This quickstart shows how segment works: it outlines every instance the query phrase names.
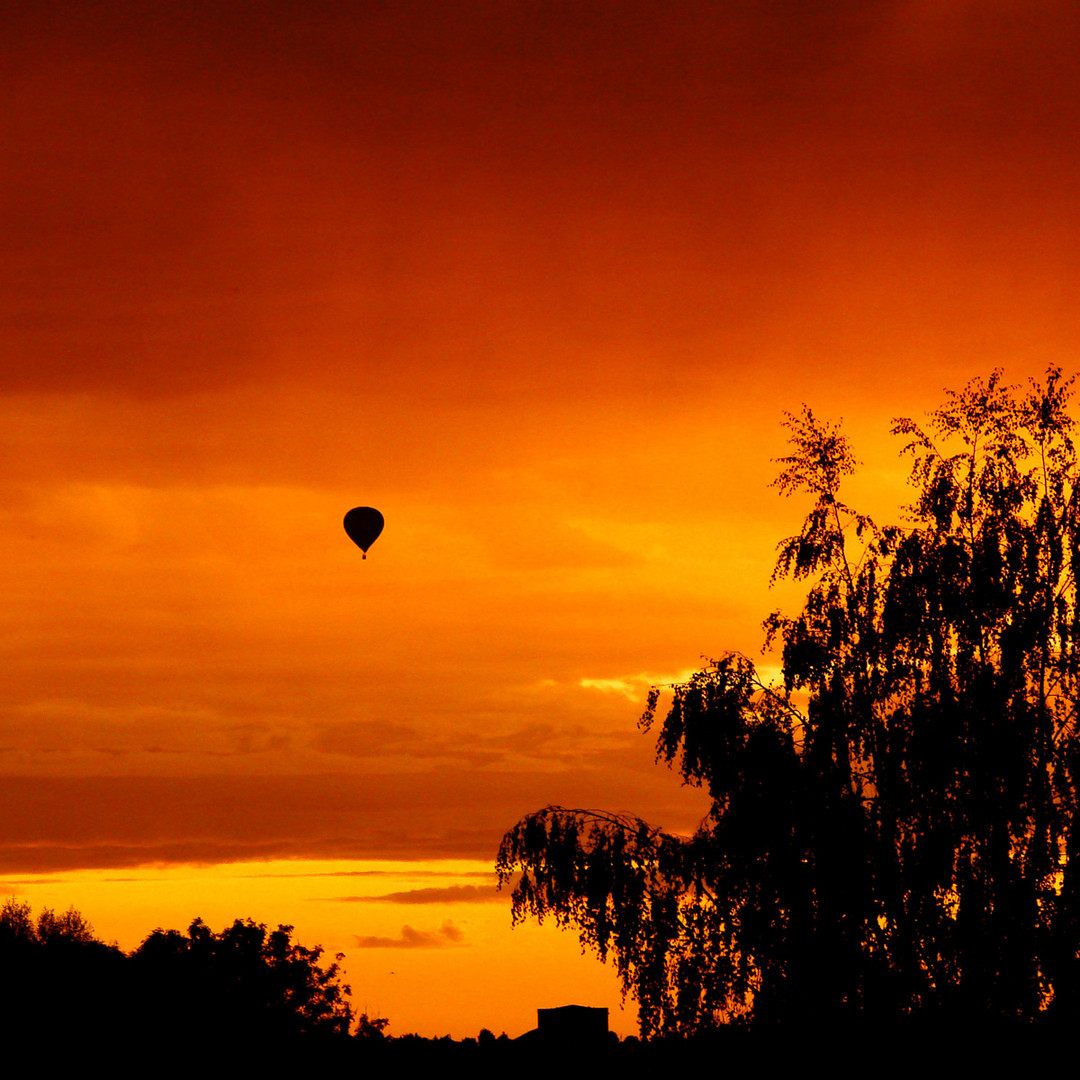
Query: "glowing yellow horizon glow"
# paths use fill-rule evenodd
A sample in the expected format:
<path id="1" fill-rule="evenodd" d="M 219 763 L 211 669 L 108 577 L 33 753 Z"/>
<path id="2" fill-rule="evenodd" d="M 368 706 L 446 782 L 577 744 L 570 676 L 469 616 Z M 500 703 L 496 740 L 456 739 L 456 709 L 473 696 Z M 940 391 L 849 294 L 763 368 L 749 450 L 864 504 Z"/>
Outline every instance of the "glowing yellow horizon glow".
<path id="1" fill-rule="evenodd" d="M 237 918 L 252 918 L 273 928 L 280 923 L 295 926 L 295 940 L 308 947 L 322 945 L 324 966 L 340 951 L 355 1011 L 391 1018 L 389 1033 L 475 1037 L 482 1027 L 515 1037 L 535 1026 L 536 1009 L 586 1000 L 610 1011 L 611 1028 L 625 1035 L 637 1030 L 633 1002 L 622 1008 L 614 971 L 581 954 L 575 935 L 527 924 L 511 930 L 509 892 L 496 893 L 491 864 L 467 860 L 441 860 L 428 863 L 273 860 L 203 866 L 171 864 L 114 872 L 82 871 L 0 878 L 0 893 L 30 902 L 36 915 L 44 906 L 60 911 L 74 905 L 92 924 L 97 937 L 130 952 L 155 928 L 184 930 L 198 916 L 217 932 Z M 488 889 L 493 899 L 456 901 L 454 895 L 425 902 L 388 902 L 379 897 L 410 892 L 427 898 L 433 889 L 465 888 L 469 897 Z M 375 938 L 388 944 L 360 947 L 357 940 Z"/>

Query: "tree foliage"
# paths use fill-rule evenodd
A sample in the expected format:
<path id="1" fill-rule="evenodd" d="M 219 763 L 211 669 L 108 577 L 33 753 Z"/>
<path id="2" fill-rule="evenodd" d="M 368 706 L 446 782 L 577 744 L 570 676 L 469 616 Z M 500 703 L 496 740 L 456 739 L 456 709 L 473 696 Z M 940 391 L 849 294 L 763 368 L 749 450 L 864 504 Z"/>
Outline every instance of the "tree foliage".
<path id="1" fill-rule="evenodd" d="M 348 1033 L 353 1016 L 338 957 L 326 964 L 321 947 L 305 947 L 292 939 L 293 927 L 280 924 L 275 931 L 250 919 L 238 920 L 216 934 L 199 918 L 184 932 L 156 929 L 130 955 L 97 939 L 89 922 L 73 907 L 61 914 L 44 907 L 35 919 L 29 903 L 10 896 L 0 907 L 0 967 L 5 975 L 0 990 L 0 1035 L 9 1042 L 38 1043 L 63 1033 L 70 1047 L 109 1047 L 130 1052 L 182 1046 L 189 1052 L 228 1049 L 267 1057 L 329 1039 L 337 1046 Z M 386 1019 L 362 1017 L 359 1034 L 369 1038 L 387 1025 Z"/>
<path id="2" fill-rule="evenodd" d="M 7 953 L 15 949 L 24 948 L 28 949 L 99 944 L 89 922 L 72 906 L 65 912 L 59 914 L 45 906 L 35 921 L 30 903 L 11 896 L 0 907 L 0 950 Z"/>
<path id="3" fill-rule="evenodd" d="M 1076 575 L 1080 562 L 1080 485 L 1070 403 L 1073 380 L 1054 368 L 1024 389 L 1004 385 L 999 372 L 950 393 L 925 425 L 896 420 L 916 493 L 905 526 L 880 527 L 841 500 L 841 485 L 856 464 L 840 428 L 822 422 L 808 409 L 785 420 L 792 445 L 776 484 L 782 495 L 809 496 L 813 503 L 801 531 L 780 544 L 775 577 L 807 582 L 806 602 L 795 616 L 775 612 L 765 620 L 766 639 L 782 656 L 782 680 L 768 684 L 748 657 L 728 653 L 676 687 L 662 721 L 659 690 L 651 690 L 641 726 L 658 729 L 657 756 L 710 795 L 711 810 L 691 838 L 668 835 L 633 818 L 551 806 L 522 820 L 504 838 L 496 866 L 503 883 L 521 873 L 513 893 L 514 919 L 551 917 L 577 929 L 584 945 L 614 959 L 625 991 L 638 998 L 643 1033 L 696 1032 L 726 1020 L 775 1021 L 912 1014 L 1023 1020 L 1080 1006 L 1080 739 L 1077 728 L 1080 628 Z"/>
<path id="4" fill-rule="evenodd" d="M 124 980 L 124 956 L 119 949 L 97 940 L 90 925 L 74 907 L 61 914 L 44 907 L 35 919 L 30 903 L 9 896 L 0 907 L 0 1036 L 6 1045 L 45 1045 L 62 1033 L 65 1038 L 86 1046 L 105 1025 L 115 1023 L 115 1005 L 125 1006 L 128 997 Z"/>
<path id="5" fill-rule="evenodd" d="M 321 947 L 307 948 L 292 940 L 292 926 L 280 925 L 275 931 L 250 919 L 236 921 L 216 934 L 200 919 L 194 919 L 185 935 L 177 930 L 154 930 L 132 956 L 138 979 L 156 1001 L 153 1012 L 171 1026 L 180 1020 L 184 1028 L 218 1040 L 270 1040 L 279 1043 L 301 1036 L 333 1036 L 347 1034 L 352 1018 L 348 986 L 341 984 L 340 955 L 323 967 Z"/>

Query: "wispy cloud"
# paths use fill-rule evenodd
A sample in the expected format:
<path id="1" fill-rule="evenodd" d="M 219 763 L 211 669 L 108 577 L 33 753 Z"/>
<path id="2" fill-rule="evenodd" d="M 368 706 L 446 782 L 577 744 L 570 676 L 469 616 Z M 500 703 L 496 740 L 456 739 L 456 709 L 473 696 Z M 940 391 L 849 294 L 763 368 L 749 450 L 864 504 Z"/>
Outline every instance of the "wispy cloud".
<path id="1" fill-rule="evenodd" d="M 595 690 L 605 693 L 621 695 L 632 701 L 644 702 L 650 687 L 664 687 L 687 681 L 692 675 L 695 669 L 683 669 L 676 673 L 641 673 L 619 677 L 595 678 L 580 678 L 577 684 L 583 688 Z"/>
<path id="2" fill-rule="evenodd" d="M 470 885 L 453 885 L 444 887 L 433 887 L 407 890 L 383 894 L 334 897 L 330 899 L 342 902 L 383 902 L 407 904 L 478 903 L 507 902 L 506 895 L 498 892 L 493 885 L 484 886 Z"/>
<path id="3" fill-rule="evenodd" d="M 355 947 L 367 949 L 382 948 L 411 949 L 428 949 L 463 944 L 465 934 L 450 920 L 446 920 L 439 929 L 431 931 L 419 930 L 407 924 L 403 926 L 399 938 L 353 935 Z"/>

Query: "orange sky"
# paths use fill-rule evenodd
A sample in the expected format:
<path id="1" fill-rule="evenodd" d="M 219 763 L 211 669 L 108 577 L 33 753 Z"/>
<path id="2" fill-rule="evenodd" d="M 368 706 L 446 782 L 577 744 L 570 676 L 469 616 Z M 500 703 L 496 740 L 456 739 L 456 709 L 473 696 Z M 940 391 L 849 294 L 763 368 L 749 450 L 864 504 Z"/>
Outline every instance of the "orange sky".
<path id="1" fill-rule="evenodd" d="M 0 411 L 4 679 L 0 685 L 0 886 L 40 902 L 80 906 L 102 932 L 130 948 L 156 924 L 251 914 L 347 952 L 358 1003 L 387 1011 L 398 1031 L 525 1030 L 536 1008 L 593 994 L 572 938 L 510 927 L 506 903 L 420 888 L 483 887 L 502 831 L 546 802 L 631 809 L 668 828 L 690 829 L 703 803 L 652 762 L 652 743 L 634 729 L 648 683 L 691 670 L 702 653 L 759 648 L 761 616 L 796 594 L 766 589 L 775 540 L 798 527 L 802 508 L 766 488 L 783 445 L 781 409 L 842 416 L 865 466 L 851 500 L 886 518 L 905 494 L 888 420 L 938 405 L 942 390 L 1001 365 L 1014 382 L 1078 356 L 1080 13 L 1070 2 L 557 0 L 0 3 L 3 310 Z M 362 503 L 382 509 L 387 527 L 365 563 L 340 529 L 344 511 Z M 615 1004 L 613 976 L 602 968 L 590 1004 Z M 370 885 L 376 867 L 394 887 Z"/>

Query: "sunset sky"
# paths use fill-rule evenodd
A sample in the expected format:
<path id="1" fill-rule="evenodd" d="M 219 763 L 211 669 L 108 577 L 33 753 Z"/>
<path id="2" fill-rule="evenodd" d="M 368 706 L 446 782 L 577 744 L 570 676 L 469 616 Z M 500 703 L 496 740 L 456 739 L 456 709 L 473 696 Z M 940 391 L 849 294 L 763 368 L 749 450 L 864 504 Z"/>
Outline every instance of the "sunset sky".
<path id="1" fill-rule="evenodd" d="M 186 0 L 0 1 L 0 185 L 4 348 L 0 358 L 2 689 L 0 704 L 0 888 L 34 903 L 79 907 L 102 936 L 130 949 L 157 925 L 183 927 L 200 913 L 216 929 L 236 916 L 294 923 L 301 941 L 345 952 L 356 1005 L 390 1017 L 395 1034 L 528 1030 L 539 1005 L 610 1005 L 613 1029 L 634 1031 L 633 1007 L 619 1013 L 615 976 L 553 927 L 510 929 L 509 898 L 493 894 L 491 868 L 502 832 L 545 803 L 629 810 L 673 830 L 692 830 L 705 801 L 653 761 L 653 741 L 635 728 L 647 690 L 728 649 L 759 652 L 762 617 L 799 594 L 767 585 L 777 540 L 797 529 L 806 506 L 767 487 L 784 452 L 783 410 L 841 418 L 863 464 L 849 499 L 883 520 L 898 520 L 906 472 L 888 422 L 938 406 L 943 391 L 1000 366 L 1013 383 L 1080 357 L 1080 8 L 1067 0 Z M 357 504 L 380 508 L 386 528 L 364 562 L 340 521 Z"/>

